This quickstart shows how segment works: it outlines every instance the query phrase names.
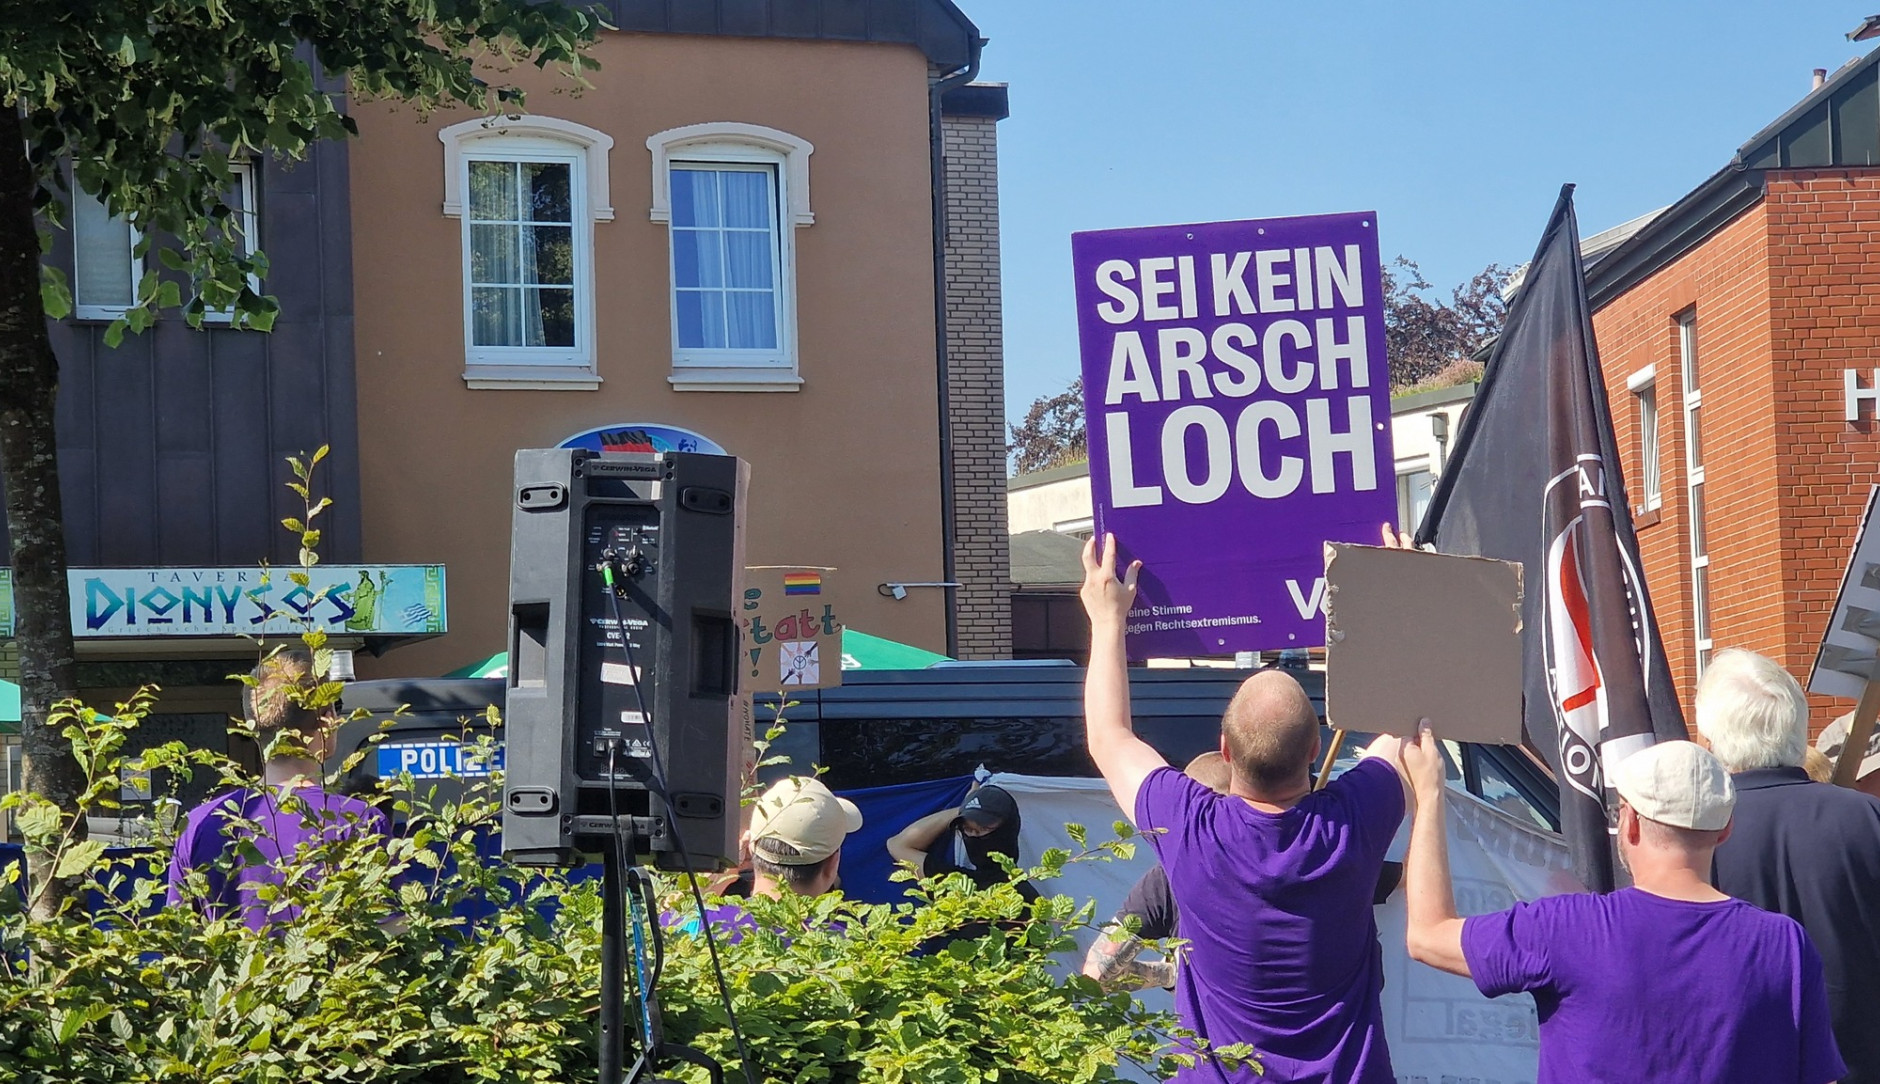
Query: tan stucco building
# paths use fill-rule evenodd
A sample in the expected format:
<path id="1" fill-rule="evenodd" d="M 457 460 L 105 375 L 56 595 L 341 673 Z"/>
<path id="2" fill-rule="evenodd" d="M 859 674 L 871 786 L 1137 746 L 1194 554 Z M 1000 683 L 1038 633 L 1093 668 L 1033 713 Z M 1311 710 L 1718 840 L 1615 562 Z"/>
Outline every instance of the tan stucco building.
<path id="1" fill-rule="evenodd" d="M 995 127 L 1005 111 L 1004 87 L 969 84 L 981 41 L 971 23 L 945 0 L 907 0 L 872 7 L 899 14 L 841 34 L 831 9 L 816 26 L 779 30 L 783 4 L 761 25 L 727 26 L 706 3 L 685 33 L 663 22 L 601 34 L 591 87 L 575 93 L 555 75 L 529 73 L 528 115 L 494 120 L 361 106 L 350 166 L 363 552 L 373 561 L 443 563 L 449 572 L 449 633 L 361 665 L 361 674 L 442 674 L 504 644 L 513 453 L 601 429 L 604 441 L 700 442 L 749 461 L 748 561 L 830 566 L 853 628 L 967 658 L 1010 654 L 1004 513 Z"/>

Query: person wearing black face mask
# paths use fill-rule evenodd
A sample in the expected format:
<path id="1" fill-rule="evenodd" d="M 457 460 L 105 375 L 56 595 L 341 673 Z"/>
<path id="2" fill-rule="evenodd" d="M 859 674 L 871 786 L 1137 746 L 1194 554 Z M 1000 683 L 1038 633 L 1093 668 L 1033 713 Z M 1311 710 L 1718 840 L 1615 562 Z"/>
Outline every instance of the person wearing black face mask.
<path id="1" fill-rule="evenodd" d="M 958 810 L 942 810 L 914 822 L 888 841 L 887 846 L 894 859 L 914 865 L 926 877 L 939 876 L 954 872 L 961 872 L 982 889 L 1009 879 L 994 855 L 1001 855 L 1018 864 L 1019 858 L 1018 842 L 1022 821 L 1019 805 L 1010 793 L 998 786 L 982 786 L 971 792 Z M 1039 895 L 1029 883 L 1020 881 L 1019 890 L 1029 900 Z"/>

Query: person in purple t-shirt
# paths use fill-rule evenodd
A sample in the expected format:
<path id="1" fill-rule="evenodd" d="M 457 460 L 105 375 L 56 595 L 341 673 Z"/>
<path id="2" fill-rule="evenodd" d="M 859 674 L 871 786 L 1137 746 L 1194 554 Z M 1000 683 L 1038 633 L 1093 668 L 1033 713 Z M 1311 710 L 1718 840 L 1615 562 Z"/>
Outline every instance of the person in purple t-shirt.
<path id="1" fill-rule="evenodd" d="M 1798 923 L 1723 894 L 1709 884 L 1713 852 L 1728 834 L 1736 795 L 1729 775 L 1713 754 L 1688 741 L 1662 741 L 1625 758 L 1611 771 L 1610 782 L 1620 797 L 1616 836 L 1619 856 L 1633 877 L 1633 886 L 1613 893 L 1556 896 L 1465 919 L 1457 917 L 1447 863 L 1443 762 L 1426 720 L 1418 737 L 1401 745 L 1416 804 L 1405 874 L 1409 954 L 1442 970 L 1473 979 L 1485 997 L 1525 991 L 1534 995 L 1540 1027 L 1539 1084 L 1829 1084 L 1847 1072 L 1832 1035 L 1822 961 Z"/>
<path id="2" fill-rule="evenodd" d="M 1115 539 L 1106 536 L 1100 556 L 1094 541 L 1085 546 L 1082 597 L 1092 624 L 1085 697 L 1088 750 L 1120 805 L 1154 848 L 1168 877 L 1184 941 L 1177 973 L 1177 1012 L 1182 1024 L 1215 1047 L 1251 1043 L 1261 1063 L 1232 1069 L 1206 1056 L 1175 1078 L 1188 1083 L 1283 1081 L 1293 1084 L 1395 1084 L 1381 1014 L 1382 960 L 1372 905 L 1387 848 L 1404 816 L 1407 792 L 1398 771 L 1397 738 L 1379 738 L 1360 763 L 1324 789 L 1313 791 L 1311 770 L 1319 750 L 1319 720 L 1299 682 L 1281 671 L 1264 671 L 1243 682 L 1223 717 L 1221 751 L 1231 768 L 1230 791 L 1223 796 L 1176 771 L 1132 731 L 1124 637 L 1141 563 L 1116 576 Z"/>
<path id="3" fill-rule="evenodd" d="M 243 693 L 265 755 L 262 788 L 244 787 L 212 798 L 189 812 L 177 839 L 168 872 L 168 899 L 171 906 L 188 902 L 210 919 L 237 915 L 251 930 L 294 919 L 301 909 L 279 895 L 272 901 L 262 899 L 262 886 L 287 887 L 295 867 L 309 861 L 312 847 L 367 833 L 388 837 L 391 828 L 384 814 L 356 798 L 331 793 L 321 788 L 322 762 L 331 753 L 333 720 L 330 714 L 308 708 L 306 699 L 316 683 L 311 653 L 301 647 L 276 649 L 253 670 L 253 685 Z M 262 861 L 253 863 L 244 844 L 250 844 Z"/>

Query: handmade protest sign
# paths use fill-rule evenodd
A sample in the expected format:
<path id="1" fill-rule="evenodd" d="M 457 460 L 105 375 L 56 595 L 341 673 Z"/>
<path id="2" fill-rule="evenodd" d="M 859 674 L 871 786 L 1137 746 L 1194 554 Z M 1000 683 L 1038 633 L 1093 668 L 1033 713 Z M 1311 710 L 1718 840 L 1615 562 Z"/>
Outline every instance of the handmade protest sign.
<path id="1" fill-rule="evenodd" d="M 1146 564 L 1127 629 L 1131 657 L 1211 655 L 1322 644 L 1323 542 L 1376 538 L 1381 523 L 1396 519 L 1383 308 L 1375 215 L 1348 214 L 1078 233 L 1072 238 L 1095 523 L 1098 532 L 1116 534 L 1121 558 Z"/>
<path id="2" fill-rule="evenodd" d="M 747 566 L 740 617 L 743 639 L 741 686 L 749 693 L 833 687 L 841 684 L 841 622 L 830 584 L 833 569 L 804 566 Z"/>
<path id="3" fill-rule="evenodd" d="M 1849 721 L 1849 733 L 1835 770 L 1834 783 L 1850 787 L 1858 780 L 1860 766 L 1880 712 L 1880 609 L 1880 485 L 1871 489 L 1865 513 L 1844 573 L 1842 584 L 1822 639 L 1808 685 L 1809 692 L 1859 699 Z"/>
<path id="4" fill-rule="evenodd" d="M 1414 734 L 1419 720 L 1428 717 L 1441 738 L 1467 742 L 1520 744 L 1523 725 L 1522 623 L 1523 567 L 1519 563 L 1406 549 L 1330 544 L 1325 547 L 1326 595 L 1326 716 L 1334 727 L 1370 733 Z"/>

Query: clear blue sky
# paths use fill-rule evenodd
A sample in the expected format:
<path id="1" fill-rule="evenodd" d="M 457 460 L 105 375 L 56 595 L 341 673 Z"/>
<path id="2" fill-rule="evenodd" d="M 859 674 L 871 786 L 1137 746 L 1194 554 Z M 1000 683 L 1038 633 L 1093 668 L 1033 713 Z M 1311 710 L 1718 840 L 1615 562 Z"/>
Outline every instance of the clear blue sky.
<path id="1" fill-rule="evenodd" d="M 1561 183 L 1573 181 L 1583 236 L 1672 202 L 1726 164 L 1738 146 L 1808 93 L 1811 68 L 1834 69 L 1872 47 L 1844 37 L 1880 0 L 1813 0 L 1400 2 L 1366 0 L 959 0 L 989 39 L 980 78 L 1010 83 L 1011 117 L 1000 125 L 1007 414 L 1016 419 L 1034 398 L 1062 390 L 1078 372 L 1068 235 L 1077 230 L 1358 210 L 1377 211 L 1385 256 L 1409 255 L 1443 293 L 1490 263 L 1516 264 L 1529 257 Z"/>

